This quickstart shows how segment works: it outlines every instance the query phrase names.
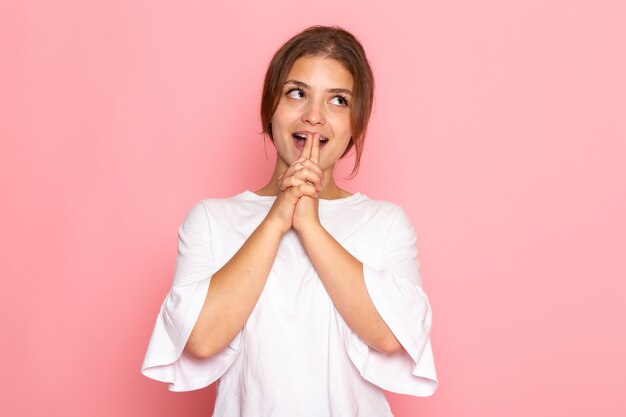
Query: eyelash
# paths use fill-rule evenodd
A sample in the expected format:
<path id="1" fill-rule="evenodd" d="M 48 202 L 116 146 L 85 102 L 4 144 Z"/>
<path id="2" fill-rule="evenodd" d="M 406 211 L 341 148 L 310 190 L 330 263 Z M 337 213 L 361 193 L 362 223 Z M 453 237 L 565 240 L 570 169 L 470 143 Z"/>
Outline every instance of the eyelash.
<path id="1" fill-rule="evenodd" d="M 348 107 L 349 105 L 349 101 L 347 97 L 342 94 L 338 94 L 334 96 L 333 95 L 333 99 L 339 98 L 342 100 L 342 104 L 339 105 L 341 106 Z M 293 92 L 296 91 L 300 92 L 304 95 L 304 91 L 300 88 L 292 88 L 287 91 L 285 95 L 288 96 Z"/>
<path id="2" fill-rule="evenodd" d="M 287 97 L 288 96 L 293 92 L 297 91 L 303 94 L 304 94 L 303 90 L 299 88 L 293 88 L 289 89 L 286 93 Z"/>
<path id="3" fill-rule="evenodd" d="M 339 94 L 332 98 L 340 98 L 343 102 L 342 106 L 349 106 L 349 102 L 348 98 L 344 95 L 343 94 Z"/>

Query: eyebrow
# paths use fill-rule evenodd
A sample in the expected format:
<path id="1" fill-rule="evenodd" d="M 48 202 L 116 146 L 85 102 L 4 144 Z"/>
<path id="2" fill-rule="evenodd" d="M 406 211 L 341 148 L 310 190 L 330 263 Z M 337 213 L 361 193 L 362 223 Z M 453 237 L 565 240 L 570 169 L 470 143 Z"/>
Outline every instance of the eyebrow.
<path id="1" fill-rule="evenodd" d="M 353 95 L 353 94 L 349 89 L 337 88 L 330 88 L 332 89 L 327 89 L 328 92 L 340 94 Z M 308 89 L 312 88 L 307 84 L 301 81 L 295 80 L 288 80 L 284 83 L 287 84 L 293 84 L 299 87 L 307 89 Z"/>

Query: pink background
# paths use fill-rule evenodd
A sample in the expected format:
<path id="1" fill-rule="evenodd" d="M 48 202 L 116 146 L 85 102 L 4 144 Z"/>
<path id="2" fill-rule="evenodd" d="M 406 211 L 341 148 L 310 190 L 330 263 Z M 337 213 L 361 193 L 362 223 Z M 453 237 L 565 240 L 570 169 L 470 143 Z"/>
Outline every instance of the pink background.
<path id="1" fill-rule="evenodd" d="M 1 0 L 0 5 L 0 153 L 2 300 L 0 415 L 7 416 L 209 416 L 215 389 L 178 394 L 168 392 L 165 385 L 140 376 L 139 370 L 156 314 L 173 278 L 178 226 L 191 206 L 202 198 L 227 196 L 265 184 L 275 157 L 268 141 L 266 157 L 257 114 L 262 77 L 272 53 L 291 35 L 312 24 L 339 24 L 354 32 L 363 41 L 378 80 L 377 99 L 360 174 L 344 187 L 403 205 L 417 230 L 424 283 L 434 310 L 433 346 L 441 385 L 432 398 L 389 396 L 395 416 L 626 416 L 626 283 L 626 1 L 452 1 L 399 3 L 372 1 L 261 2 L 49 1 Z M 349 159 L 338 170 L 344 176 L 352 165 Z"/>

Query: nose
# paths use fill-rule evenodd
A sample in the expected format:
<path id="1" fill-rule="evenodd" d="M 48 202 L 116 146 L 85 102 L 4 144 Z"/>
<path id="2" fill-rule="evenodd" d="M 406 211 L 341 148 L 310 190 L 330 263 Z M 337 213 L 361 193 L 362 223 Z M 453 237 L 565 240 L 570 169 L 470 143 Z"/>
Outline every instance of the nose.
<path id="1" fill-rule="evenodd" d="M 308 102 L 306 107 L 302 116 L 302 121 L 305 123 L 313 126 L 318 125 L 322 125 L 325 121 L 323 105 L 322 105 L 312 100 Z"/>

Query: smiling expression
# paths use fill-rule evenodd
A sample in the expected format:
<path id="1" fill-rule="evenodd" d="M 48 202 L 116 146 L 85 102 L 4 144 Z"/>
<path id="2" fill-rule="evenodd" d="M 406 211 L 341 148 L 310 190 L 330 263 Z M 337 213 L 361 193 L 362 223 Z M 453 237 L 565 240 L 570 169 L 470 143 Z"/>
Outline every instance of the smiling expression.
<path id="1" fill-rule="evenodd" d="M 341 63 L 333 59 L 306 56 L 296 60 L 289 72 L 283 86 L 280 100 L 272 119 L 272 137 L 278 153 L 279 163 L 285 163 L 285 168 L 298 159 L 306 139 L 311 138 L 314 133 L 321 133 L 319 166 L 323 170 L 332 169 L 347 147 L 351 137 L 350 108 L 352 100 L 353 78 Z"/>

